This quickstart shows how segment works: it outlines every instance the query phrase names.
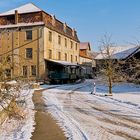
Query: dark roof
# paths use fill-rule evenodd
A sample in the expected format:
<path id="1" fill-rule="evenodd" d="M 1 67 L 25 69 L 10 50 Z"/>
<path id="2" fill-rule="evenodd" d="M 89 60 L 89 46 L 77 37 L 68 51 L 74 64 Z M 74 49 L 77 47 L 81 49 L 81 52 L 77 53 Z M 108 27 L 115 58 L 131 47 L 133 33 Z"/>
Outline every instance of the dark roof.
<path id="1" fill-rule="evenodd" d="M 125 46 L 127 47 L 121 46 L 117 46 L 119 47 L 110 47 L 109 50 L 110 54 L 108 55 L 110 55 L 112 59 L 126 59 L 132 56 L 139 51 L 140 51 L 140 47 L 138 46 Z M 102 53 L 98 54 L 95 59 L 107 59 L 108 57 L 107 52 L 106 54 L 107 50 L 105 48 Z"/>
<path id="2" fill-rule="evenodd" d="M 77 63 L 73 63 L 65 61 L 56 60 L 48 59 L 44 59 L 47 61 L 61 65 L 66 66 L 78 66 Z"/>

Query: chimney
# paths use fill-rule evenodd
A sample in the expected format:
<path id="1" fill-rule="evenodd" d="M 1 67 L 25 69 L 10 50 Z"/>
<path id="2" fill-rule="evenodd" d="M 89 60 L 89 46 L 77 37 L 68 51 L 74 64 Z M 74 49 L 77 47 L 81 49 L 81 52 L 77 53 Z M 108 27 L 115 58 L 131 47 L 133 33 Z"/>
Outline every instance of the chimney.
<path id="1" fill-rule="evenodd" d="M 76 32 L 74 28 L 72 30 L 72 36 L 75 37 L 75 34 Z"/>
<path id="2" fill-rule="evenodd" d="M 66 32 L 67 24 L 65 23 L 63 23 L 63 29 L 66 34 Z"/>
<path id="3" fill-rule="evenodd" d="M 18 10 L 15 10 L 15 24 L 18 24 Z"/>
<path id="4" fill-rule="evenodd" d="M 56 20 L 55 16 L 56 15 L 52 15 L 52 25 L 55 26 L 55 21 L 56 23 L 55 18 Z"/>

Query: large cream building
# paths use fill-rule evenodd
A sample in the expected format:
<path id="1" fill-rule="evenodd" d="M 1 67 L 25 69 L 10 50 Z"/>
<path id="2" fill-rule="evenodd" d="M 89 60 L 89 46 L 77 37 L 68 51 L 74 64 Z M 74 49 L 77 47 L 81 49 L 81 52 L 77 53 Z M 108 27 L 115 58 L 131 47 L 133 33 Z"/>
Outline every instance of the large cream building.
<path id="1" fill-rule="evenodd" d="M 10 65 L 6 67 L 7 76 L 14 77 L 21 76 L 33 79 L 44 79 L 47 75 L 47 60 L 60 61 L 65 61 L 71 63 L 79 63 L 79 40 L 76 33 L 75 29 L 70 28 L 66 23 L 63 23 L 51 15 L 42 10 L 31 3 L 19 7 L 11 10 L 0 14 L 0 59 L 1 63 L 6 56 L 9 62 L 10 60 Z"/>

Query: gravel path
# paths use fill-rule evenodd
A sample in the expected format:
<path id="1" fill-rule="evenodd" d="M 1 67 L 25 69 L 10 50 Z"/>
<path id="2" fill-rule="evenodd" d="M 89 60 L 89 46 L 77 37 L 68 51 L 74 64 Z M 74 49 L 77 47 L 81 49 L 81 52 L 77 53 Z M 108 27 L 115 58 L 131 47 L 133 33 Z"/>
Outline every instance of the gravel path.
<path id="1" fill-rule="evenodd" d="M 36 112 L 35 115 L 35 121 L 36 123 L 35 128 L 35 132 L 34 130 L 33 135 L 31 139 L 34 140 L 66 140 L 66 136 L 65 138 L 64 133 L 57 124 L 55 120 L 53 119 L 49 113 L 45 111 L 45 107 L 46 107 L 42 99 L 42 91 L 44 90 L 37 90 L 39 91 L 35 91 L 33 96 L 33 100 L 35 107 Z"/>

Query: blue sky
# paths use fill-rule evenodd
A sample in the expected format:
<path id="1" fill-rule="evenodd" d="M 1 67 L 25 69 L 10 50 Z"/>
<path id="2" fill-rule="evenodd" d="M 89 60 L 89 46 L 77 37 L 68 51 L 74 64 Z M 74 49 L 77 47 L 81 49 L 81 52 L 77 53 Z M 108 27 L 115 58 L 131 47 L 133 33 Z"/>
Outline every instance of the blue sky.
<path id="1" fill-rule="evenodd" d="M 66 23 L 77 30 L 79 38 L 82 41 L 89 41 L 91 44 L 94 51 L 98 50 L 99 43 L 101 39 L 106 33 L 112 35 L 112 40 L 113 42 L 121 45 L 128 44 L 131 42 L 135 42 L 136 40 L 140 40 L 140 0 L 29 0 L 0 0 L 0 12 L 3 12 L 19 6 L 26 3 L 31 2 L 32 2 L 42 9 L 51 14 L 54 14 L 57 18 Z"/>

